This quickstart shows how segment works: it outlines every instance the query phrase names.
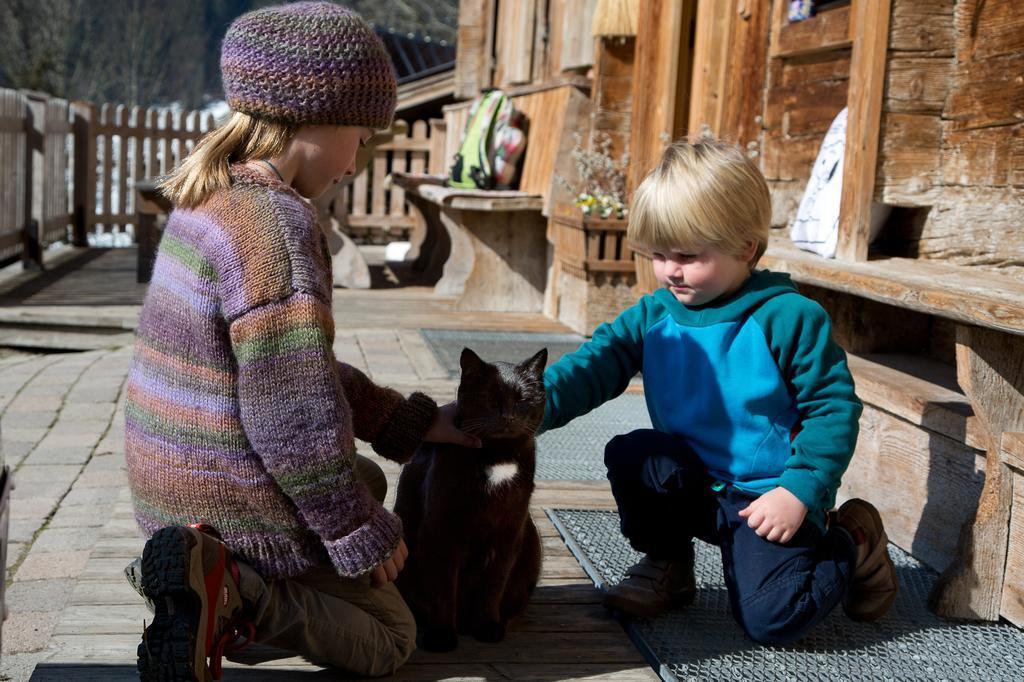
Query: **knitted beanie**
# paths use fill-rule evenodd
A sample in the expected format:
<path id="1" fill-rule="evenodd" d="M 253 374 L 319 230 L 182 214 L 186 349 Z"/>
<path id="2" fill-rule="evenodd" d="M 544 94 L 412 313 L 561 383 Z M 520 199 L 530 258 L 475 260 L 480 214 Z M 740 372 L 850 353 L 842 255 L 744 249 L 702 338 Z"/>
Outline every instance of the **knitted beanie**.
<path id="1" fill-rule="evenodd" d="M 352 11 L 331 2 L 301 2 L 258 9 L 236 18 L 229 27 L 222 45 L 220 66 L 227 102 L 235 110 L 271 120 L 301 124 L 324 124 L 358 126 L 383 130 L 391 125 L 397 98 L 394 70 L 388 53 L 374 30 Z"/>

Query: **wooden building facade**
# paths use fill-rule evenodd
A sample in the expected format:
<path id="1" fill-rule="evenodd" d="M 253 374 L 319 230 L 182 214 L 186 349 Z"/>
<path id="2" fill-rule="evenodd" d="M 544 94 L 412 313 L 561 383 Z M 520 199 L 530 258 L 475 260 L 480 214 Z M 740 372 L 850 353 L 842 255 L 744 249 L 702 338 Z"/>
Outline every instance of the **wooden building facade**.
<path id="1" fill-rule="evenodd" d="M 519 97 L 569 87 L 581 96 L 564 97 L 557 130 L 545 119 L 531 120 L 527 155 L 546 156 L 545 170 L 571 176 L 572 131 L 592 146 L 599 133 L 612 138 L 613 158 L 627 152 L 629 185 L 634 187 L 653 166 L 668 140 L 707 133 L 736 142 L 757 160 L 772 189 L 774 236 L 761 265 L 790 273 L 804 292 L 821 302 L 832 314 L 837 338 L 846 347 L 865 408 L 860 446 L 841 493 L 877 501 L 895 542 L 943 574 L 932 603 L 944 615 L 1024 622 L 1024 205 L 1024 10 L 1016 0 L 853 0 L 827 3 L 812 19 L 790 23 L 781 0 L 462 0 L 455 93 L 468 101 L 446 111 L 449 157 L 470 100 L 483 88 L 500 87 Z M 622 224 L 581 219 L 571 197 L 548 177 L 536 177 L 531 191 L 542 193 L 549 248 L 544 312 L 586 333 L 652 287 L 649 268 L 622 238 Z M 837 258 L 829 259 L 797 250 L 787 235 L 825 133 L 844 106 L 848 111 Z M 877 203 L 891 208 L 880 235 L 871 243 L 870 214 Z"/>

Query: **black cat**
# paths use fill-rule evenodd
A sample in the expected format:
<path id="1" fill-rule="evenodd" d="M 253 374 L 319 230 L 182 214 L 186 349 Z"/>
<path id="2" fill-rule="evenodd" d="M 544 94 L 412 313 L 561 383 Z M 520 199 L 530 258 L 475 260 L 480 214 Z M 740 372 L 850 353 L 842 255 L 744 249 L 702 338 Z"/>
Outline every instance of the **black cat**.
<path id="1" fill-rule="evenodd" d="M 546 410 L 543 373 L 547 357 L 546 348 L 520 364 L 486 363 L 467 347 L 461 354 L 462 377 L 458 391 L 458 426 L 483 440 L 482 450 L 447 444 L 424 444 L 405 467 L 399 480 L 395 510 L 403 520 L 409 558 L 396 583 L 416 616 L 422 636 L 421 647 L 434 651 L 447 651 L 457 647 L 457 633 L 468 633 L 484 642 L 502 641 L 508 621 L 524 611 L 540 576 L 541 543 L 528 509 L 533 489 L 536 457 L 535 434 Z"/>

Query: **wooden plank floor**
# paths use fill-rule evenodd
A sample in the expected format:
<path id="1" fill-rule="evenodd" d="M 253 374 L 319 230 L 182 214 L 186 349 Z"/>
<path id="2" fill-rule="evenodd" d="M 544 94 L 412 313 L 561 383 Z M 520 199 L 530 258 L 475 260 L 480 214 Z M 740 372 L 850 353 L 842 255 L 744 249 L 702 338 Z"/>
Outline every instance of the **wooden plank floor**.
<path id="1" fill-rule="evenodd" d="M 600 606 L 597 593 L 544 514 L 544 507 L 610 508 L 613 502 L 606 483 L 541 481 L 532 501 L 532 513 L 542 534 L 545 556 L 542 579 L 525 616 L 513 623 L 504 643 L 484 645 L 464 636 L 455 652 L 435 655 L 419 650 L 392 680 L 658 680 L 619 626 Z M 379 291 L 336 290 L 334 308 L 337 331 L 336 350 L 339 358 L 366 370 L 376 381 L 404 391 L 425 390 L 441 402 L 453 399 L 456 387 L 416 332 L 420 328 L 563 332 L 570 330 L 538 314 L 462 313 L 453 310 L 453 300 L 435 297 L 428 287 L 410 287 Z M 43 661 L 37 665 L 31 680 L 136 680 L 135 652 L 144 623 L 151 616 L 123 578 L 123 567 L 142 551 L 143 541 L 138 537 L 128 494 L 125 489 L 61 615 Z M 82 260 L 92 266 L 78 271 L 75 297 L 62 298 L 69 288 L 56 277 L 47 284 L 20 289 L 27 296 L 20 303 L 7 297 L 8 312 L 31 310 L 54 325 L 96 318 L 109 309 L 100 296 L 89 299 L 90 278 L 107 277 L 102 294 L 122 280 L 127 288 L 133 284 L 134 269 L 124 267 L 124 253 Z M 333 671 L 321 669 L 293 656 L 251 665 L 227 661 L 225 679 L 248 680 L 344 679 Z M 137 309 L 121 297 L 116 312 L 126 327 L 137 314 Z M 398 465 L 378 459 L 390 480 L 388 507 L 392 505 Z M 370 453 L 368 446 L 359 443 L 360 452 Z"/>
<path id="2" fill-rule="evenodd" d="M 511 625 L 505 642 L 485 645 L 463 636 L 456 651 L 440 655 L 420 651 L 390 680 L 658 680 L 619 626 L 599 604 L 598 595 L 544 513 L 542 507 L 551 505 L 608 508 L 611 500 L 606 484 L 540 482 L 531 511 L 541 533 L 545 554 L 542 580 L 525 615 Z M 125 490 L 60 618 L 49 647 L 52 655 L 37 667 L 31 680 L 137 680 L 133 662 L 143 624 L 151 616 L 121 574 L 125 565 L 141 552 L 143 542 L 137 535 L 128 494 Z M 321 669 L 297 657 L 270 658 L 279 653 L 257 646 L 244 660 L 259 661 L 256 665 L 231 661 L 225 663 L 225 679 L 274 680 L 307 679 L 313 672 L 316 679 L 345 679 L 333 671 Z M 377 460 L 387 466 L 392 491 L 399 467 Z"/>

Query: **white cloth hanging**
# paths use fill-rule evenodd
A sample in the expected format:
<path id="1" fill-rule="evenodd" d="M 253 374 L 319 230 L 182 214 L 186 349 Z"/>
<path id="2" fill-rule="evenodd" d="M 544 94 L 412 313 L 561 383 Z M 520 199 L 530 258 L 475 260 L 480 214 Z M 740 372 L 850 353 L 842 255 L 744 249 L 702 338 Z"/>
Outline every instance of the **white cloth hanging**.
<path id="1" fill-rule="evenodd" d="M 844 158 L 847 124 L 847 108 L 843 108 L 834 119 L 825 135 L 790 231 L 791 240 L 799 248 L 817 253 L 828 258 L 835 258 L 838 239 Z M 873 202 L 870 217 L 871 224 L 869 239 L 873 241 L 881 229 L 891 209 L 885 205 Z"/>
<path id="2" fill-rule="evenodd" d="M 842 189 L 843 161 L 847 123 L 847 108 L 843 108 L 830 125 L 821 146 L 790 232 L 793 243 L 800 248 L 830 258 L 835 256 L 838 237 L 838 227 Z"/>

